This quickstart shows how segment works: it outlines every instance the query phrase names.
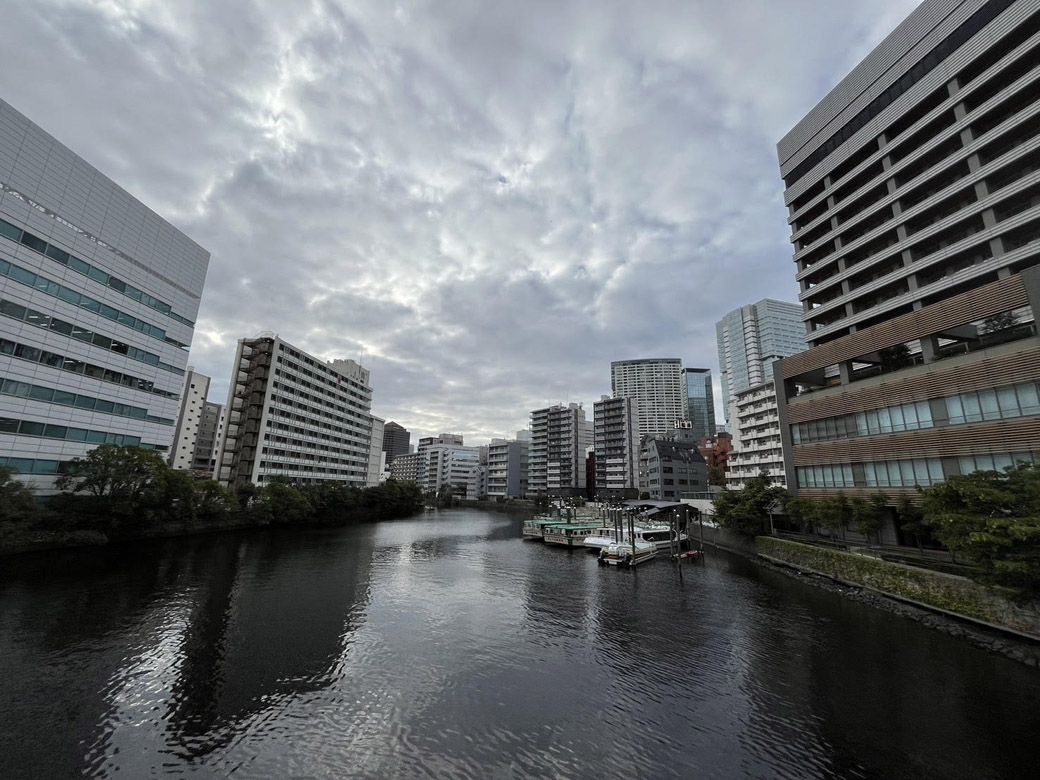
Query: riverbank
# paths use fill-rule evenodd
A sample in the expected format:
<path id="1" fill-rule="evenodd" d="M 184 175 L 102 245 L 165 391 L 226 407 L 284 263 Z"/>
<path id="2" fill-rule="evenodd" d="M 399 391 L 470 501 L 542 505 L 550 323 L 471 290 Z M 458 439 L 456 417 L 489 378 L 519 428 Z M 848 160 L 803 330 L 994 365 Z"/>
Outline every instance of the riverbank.
<path id="1" fill-rule="evenodd" d="M 938 611 L 927 606 L 914 604 L 877 590 L 841 581 L 826 574 L 806 571 L 787 563 L 759 555 L 753 558 L 759 566 L 852 600 L 901 616 L 948 635 L 966 640 L 976 646 L 1035 668 L 1040 666 L 1040 641 L 996 627 L 987 627 L 966 616 L 955 616 L 955 613 Z M 731 549 L 736 554 L 744 554 Z"/>
<path id="2" fill-rule="evenodd" d="M 64 530 L 56 531 L 36 530 L 10 538 L 0 534 L 0 557 L 42 552 L 92 548 L 100 548 L 134 542 L 218 534 L 227 532 L 256 531 L 284 528 L 316 529 L 344 527 L 370 522 L 384 522 L 409 519 L 422 514 L 424 510 L 420 507 L 409 513 L 391 517 L 359 513 L 337 522 L 317 521 L 274 522 L 259 524 L 246 515 L 235 515 L 203 524 L 196 522 L 167 523 L 160 527 L 126 530 L 114 535 L 97 530 Z"/>

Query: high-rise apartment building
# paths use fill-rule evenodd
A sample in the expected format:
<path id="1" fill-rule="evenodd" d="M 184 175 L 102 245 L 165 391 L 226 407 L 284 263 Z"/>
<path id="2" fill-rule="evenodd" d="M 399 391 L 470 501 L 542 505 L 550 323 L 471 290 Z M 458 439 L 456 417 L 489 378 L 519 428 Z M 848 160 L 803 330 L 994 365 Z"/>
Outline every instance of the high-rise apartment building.
<path id="1" fill-rule="evenodd" d="M 220 482 L 233 486 L 244 483 L 263 485 L 278 475 L 297 483 L 340 481 L 364 488 L 368 482 L 372 429 L 370 372 L 351 360 L 322 361 L 270 333 L 239 341 L 233 365 L 227 407 L 227 418 L 218 464 Z"/>
<path id="2" fill-rule="evenodd" d="M 189 350 L 210 254 L 4 102 L 0 100 L 0 463 L 48 493 L 62 464 L 105 443 L 148 447 L 167 455 L 172 445 Z"/>
<path id="3" fill-rule="evenodd" d="M 671 431 L 676 421 L 686 419 L 688 411 L 688 399 L 686 381 L 681 359 L 675 358 L 658 358 L 617 361 L 611 362 L 611 388 L 613 397 L 618 398 L 624 397 L 637 399 L 639 416 L 638 427 L 640 436 L 663 436 Z"/>
<path id="4" fill-rule="evenodd" d="M 536 495 L 584 496 L 586 484 L 586 473 L 585 468 L 586 450 L 591 443 L 591 431 L 580 403 L 571 403 L 566 406 L 560 404 L 531 412 L 531 444 L 529 449 L 528 482 L 528 493 Z"/>
<path id="5" fill-rule="evenodd" d="M 595 479 L 596 495 L 600 500 L 634 498 L 638 497 L 638 470 L 640 437 L 638 427 L 638 401 L 633 398 L 610 398 L 605 396 L 599 401 L 594 403 L 594 420 Z"/>
<path id="6" fill-rule="evenodd" d="M 487 470 L 487 486 L 486 491 L 489 498 L 505 498 L 522 497 L 527 492 L 529 439 L 518 434 L 518 439 L 511 440 L 499 438 L 492 439 L 488 447 Z M 522 434 L 527 432 L 517 432 Z"/>
<path id="7" fill-rule="evenodd" d="M 694 437 L 698 439 L 714 435 L 717 431 L 711 370 L 706 368 L 685 368 L 684 372 L 687 391 L 687 415 L 686 419 L 690 422 Z"/>
<path id="8" fill-rule="evenodd" d="M 366 486 L 373 487 L 377 485 L 382 481 L 385 462 L 385 452 L 383 448 L 383 443 L 385 420 L 372 415 L 371 436 L 369 446 L 369 458 L 366 481 Z"/>
<path id="9" fill-rule="evenodd" d="M 410 481 L 419 484 L 419 452 L 398 455 L 390 464 L 390 478 L 400 481 Z"/>
<path id="10" fill-rule="evenodd" d="M 213 478 L 225 422 L 225 408 L 222 404 L 206 401 L 203 410 L 196 437 L 195 452 L 190 469 L 198 474 Z"/>
<path id="11" fill-rule="evenodd" d="M 1034 321 L 1040 297 L 1040 3 L 1032 0 L 926 0 L 778 143 L 809 350 L 776 363 L 775 374 L 789 488 L 809 497 L 882 492 L 893 498 L 955 475 L 1033 459 L 1040 446 L 1040 347 Z"/>
<path id="12" fill-rule="evenodd" d="M 776 395 L 773 382 L 769 381 L 735 394 L 730 406 L 729 418 L 732 424 L 732 450 L 729 454 L 726 472 L 726 487 L 732 489 L 742 488 L 754 477 L 764 474 L 770 478 L 772 484 L 786 487 L 786 477 Z"/>
<path id="13" fill-rule="evenodd" d="M 173 469 L 188 470 L 193 468 L 200 429 L 204 415 L 211 378 L 195 371 L 192 367 L 188 367 L 181 393 L 181 399 L 174 436 L 168 459 L 169 464 Z"/>
<path id="14" fill-rule="evenodd" d="M 386 462 L 390 464 L 397 455 L 406 454 L 410 451 L 410 432 L 402 426 L 394 421 L 385 423 L 383 431 L 382 449 L 386 454 Z"/>
<path id="15" fill-rule="evenodd" d="M 743 306 L 728 313 L 716 323 L 717 346 L 721 377 L 722 401 L 728 419 L 730 405 L 735 395 L 772 379 L 772 364 L 782 358 L 807 350 L 801 304 L 765 299 L 756 303 Z"/>

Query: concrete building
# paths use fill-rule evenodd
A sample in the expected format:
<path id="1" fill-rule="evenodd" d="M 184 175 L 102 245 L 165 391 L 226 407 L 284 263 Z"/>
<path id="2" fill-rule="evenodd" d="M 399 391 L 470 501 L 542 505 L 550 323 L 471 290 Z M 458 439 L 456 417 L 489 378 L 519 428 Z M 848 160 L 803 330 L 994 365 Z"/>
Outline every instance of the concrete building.
<path id="1" fill-rule="evenodd" d="M 809 350 L 774 364 L 788 487 L 804 497 L 885 493 L 894 500 L 954 475 L 1032 459 L 1040 447 L 1040 347 L 1033 318 L 1040 299 L 1040 120 L 1040 5 L 1034 0 L 926 0 L 778 143 Z"/>
<path id="2" fill-rule="evenodd" d="M 200 429 L 205 410 L 211 378 L 194 371 L 193 367 L 188 367 L 181 393 L 181 399 L 173 441 L 167 461 L 172 468 L 182 470 L 192 469 L 194 465 Z"/>
<path id="3" fill-rule="evenodd" d="M 279 475 L 297 483 L 336 481 L 364 487 L 368 484 L 372 429 L 370 372 L 351 360 L 325 362 L 284 341 L 274 334 L 262 334 L 256 338 L 239 340 L 234 360 L 227 405 L 227 420 L 218 461 L 220 482 L 232 486 L 247 483 L 262 485 Z"/>
<path id="4" fill-rule="evenodd" d="M 391 478 L 400 481 L 408 481 L 419 484 L 419 453 L 415 452 L 396 456 L 389 466 Z"/>
<path id="5" fill-rule="evenodd" d="M 383 438 L 382 448 L 386 455 L 386 462 L 390 464 L 397 455 L 410 453 L 410 432 L 402 426 L 394 421 L 384 423 Z"/>
<path id="6" fill-rule="evenodd" d="M 0 100 L 0 462 L 43 493 L 50 492 L 62 464 L 106 443 L 147 447 L 169 457 L 194 326 L 210 254 L 10 106 Z"/>
<path id="7" fill-rule="evenodd" d="M 384 469 L 386 454 L 383 448 L 383 441 L 385 422 L 382 418 L 371 416 L 372 423 L 369 450 L 369 458 L 366 482 L 366 486 L 372 487 L 381 483 Z"/>
<path id="8" fill-rule="evenodd" d="M 703 494 L 707 489 L 708 481 L 707 466 L 693 442 L 660 437 L 644 440 L 640 450 L 639 489 L 641 494 L 646 493 L 653 500 L 678 500 L 686 494 Z"/>
<path id="9" fill-rule="evenodd" d="M 492 439 L 488 447 L 487 474 L 487 485 L 486 492 L 489 498 L 515 498 L 524 496 L 527 492 L 528 476 L 528 453 L 530 444 L 529 439 L 520 438 L 519 434 L 524 432 L 518 432 L 518 438 L 511 440 L 500 438 Z"/>
<path id="10" fill-rule="evenodd" d="M 594 417 L 595 485 L 597 497 L 601 500 L 632 498 L 638 497 L 639 454 L 640 436 L 638 426 L 638 401 L 634 398 L 610 398 L 605 396 L 594 404 Z"/>
<path id="11" fill-rule="evenodd" d="M 729 454 L 726 475 L 726 488 L 740 489 L 752 478 L 764 473 L 770 478 L 773 484 L 786 488 L 786 477 L 776 394 L 773 382 L 767 382 L 735 394 L 729 414 L 733 427 L 732 450 Z"/>
<path id="12" fill-rule="evenodd" d="M 693 434 L 696 438 L 701 438 L 714 435 L 717 431 L 711 370 L 707 368 L 685 368 L 684 372 L 687 391 L 687 408 L 686 419 L 690 421 Z"/>
<path id="13" fill-rule="evenodd" d="M 481 496 L 480 478 L 482 474 L 478 448 L 452 444 L 436 444 L 424 449 L 425 461 L 420 460 L 420 468 L 425 474 L 424 482 L 420 485 L 426 493 L 437 494 L 443 487 L 450 487 L 454 497 L 462 499 L 474 499 Z"/>
<path id="14" fill-rule="evenodd" d="M 584 497 L 586 484 L 585 460 L 587 447 L 591 442 L 591 431 L 583 409 L 580 404 L 572 403 L 566 406 L 561 404 L 537 410 L 531 412 L 531 443 L 529 451 L 528 495 L 551 495 Z"/>
<path id="15" fill-rule="evenodd" d="M 807 350 L 801 304 L 765 299 L 731 311 L 716 323 L 717 347 L 721 375 L 722 401 L 728 420 L 729 408 L 735 395 L 772 379 L 772 364 L 782 358 Z M 705 435 L 715 434 L 714 430 Z"/>
<path id="16" fill-rule="evenodd" d="M 681 360 L 677 358 L 659 358 L 618 361 L 611 362 L 611 388 L 613 397 L 618 398 L 624 397 L 637 399 L 639 416 L 638 428 L 640 436 L 663 436 L 668 434 L 677 420 L 686 419 L 688 412 L 688 393 Z"/>
<path id="17" fill-rule="evenodd" d="M 439 486 L 437 472 L 431 472 L 429 468 L 429 451 L 436 446 L 464 446 L 464 438 L 460 434 L 442 433 L 437 436 L 425 437 L 419 439 L 416 452 L 419 456 L 418 460 L 417 483 L 424 493 L 436 492 Z"/>
<path id="18" fill-rule="evenodd" d="M 209 401 L 205 401 L 196 439 L 195 451 L 191 466 L 191 470 L 201 477 L 213 478 L 215 473 L 217 458 L 225 423 L 225 405 Z"/>

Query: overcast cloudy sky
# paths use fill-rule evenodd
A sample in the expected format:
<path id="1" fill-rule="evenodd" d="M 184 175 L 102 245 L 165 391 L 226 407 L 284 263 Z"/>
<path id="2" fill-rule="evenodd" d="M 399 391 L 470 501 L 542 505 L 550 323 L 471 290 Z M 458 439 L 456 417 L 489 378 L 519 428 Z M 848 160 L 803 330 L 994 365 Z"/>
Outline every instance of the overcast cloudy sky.
<path id="1" fill-rule="evenodd" d="M 916 0 L 696 0 L 650 2 L 505 0 L 349 1 L 239 0 L 2 0 L 0 95 L 213 253 L 190 362 L 215 378 L 214 398 L 223 402 L 236 339 L 268 329 L 320 357 L 360 357 L 373 374 L 374 412 L 419 433 L 462 432 L 472 444 L 525 427 L 529 410 L 561 401 L 592 402 L 608 391 L 610 360 L 666 355 L 718 369 L 713 322 L 732 308 L 766 297 L 795 300 L 796 290 L 774 143 L 912 9 Z"/>

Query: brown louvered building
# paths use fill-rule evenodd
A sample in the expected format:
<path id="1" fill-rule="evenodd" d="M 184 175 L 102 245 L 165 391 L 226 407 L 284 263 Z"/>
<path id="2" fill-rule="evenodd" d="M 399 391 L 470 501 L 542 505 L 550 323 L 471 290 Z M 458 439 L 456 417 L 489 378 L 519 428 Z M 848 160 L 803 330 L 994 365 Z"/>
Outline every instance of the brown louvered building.
<path id="1" fill-rule="evenodd" d="M 1040 347 L 1033 315 L 1040 305 L 1040 30 L 1040 0 L 926 0 L 778 144 L 809 350 L 774 364 L 788 485 L 801 496 L 908 494 L 957 474 L 1033 461 L 1040 451 Z"/>

